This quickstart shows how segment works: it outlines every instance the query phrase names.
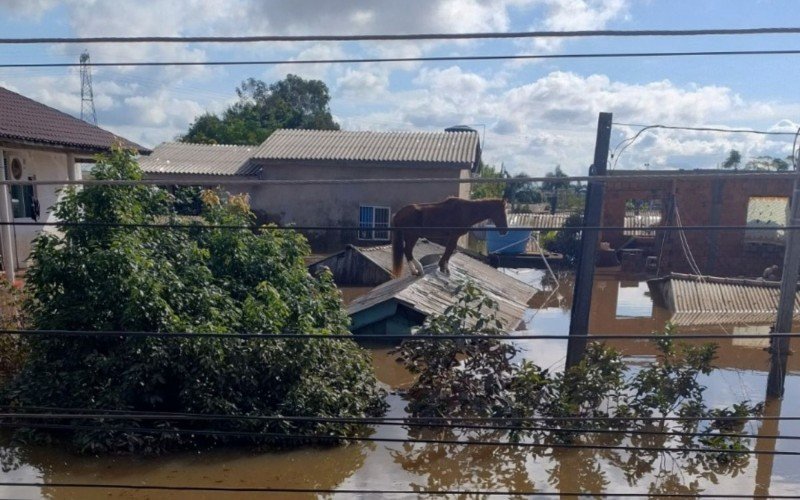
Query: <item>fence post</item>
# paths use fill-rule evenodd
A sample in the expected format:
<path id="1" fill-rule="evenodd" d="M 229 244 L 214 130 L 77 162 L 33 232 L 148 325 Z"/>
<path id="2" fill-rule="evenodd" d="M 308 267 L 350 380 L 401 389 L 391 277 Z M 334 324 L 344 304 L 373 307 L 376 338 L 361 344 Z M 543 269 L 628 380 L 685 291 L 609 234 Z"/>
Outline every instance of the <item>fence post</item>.
<path id="1" fill-rule="evenodd" d="M 773 333 L 790 333 L 792 329 L 792 324 L 800 263 L 800 231 L 787 229 L 784 234 L 785 240 L 785 250 L 779 301 L 776 321 L 773 329 Z M 790 338 L 773 336 L 770 340 L 770 367 L 767 385 L 767 397 L 783 397 L 784 387 L 790 343 Z M 796 226 L 800 223 L 800 169 L 796 172 L 791 203 L 791 215 L 787 225 Z"/>
<path id="2" fill-rule="evenodd" d="M 582 230 L 581 235 L 581 251 L 576 273 L 565 368 L 568 369 L 581 361 L 587 342 L 589 318 L 596 256 L 599 238 L 599 230 Z M 604 112 L 599 115 L 593 165 L 590 169 L 590 176 L 606 176 L 613 114 Z M 583 221 L 583 227 L 595 227 L 601 224 L 604 184 L 590 181 L 588 182 Z"/>

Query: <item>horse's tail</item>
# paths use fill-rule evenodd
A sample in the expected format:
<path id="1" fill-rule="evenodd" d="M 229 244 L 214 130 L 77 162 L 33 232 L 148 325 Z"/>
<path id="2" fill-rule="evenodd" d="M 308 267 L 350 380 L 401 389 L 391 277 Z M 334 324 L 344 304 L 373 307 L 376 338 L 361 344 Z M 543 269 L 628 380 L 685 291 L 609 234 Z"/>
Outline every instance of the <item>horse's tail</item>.
<path id="1" fill-rule="evenodd" d="M 394 231 L 392 235 L 392 257 L 393 273 L 394 277 L 399 277 L 402 271 L 403 265 L 403 254 L 404 246 L 403 231 Z"/>

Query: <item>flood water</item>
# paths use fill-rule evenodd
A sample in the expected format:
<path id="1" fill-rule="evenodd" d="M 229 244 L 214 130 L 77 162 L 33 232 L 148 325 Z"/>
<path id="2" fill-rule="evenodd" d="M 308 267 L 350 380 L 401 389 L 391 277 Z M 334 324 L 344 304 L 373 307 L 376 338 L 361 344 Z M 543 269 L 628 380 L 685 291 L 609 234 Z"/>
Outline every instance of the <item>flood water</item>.
<path id="1" fill-rule="evenodd" d="M 738 474 L 690 469 L 681 457 L 663 454 L 650 457 L 633 456 L 630 452 L 580 449 L 537 452 L 518 447 L 476 446 L 369 442 L 333 448 L 310 448 L 278 452 L 256 452 L 239 449 L 177 454 L 160 457 L 80 457 L 51 448 L 0 449 L 7 467 L 0 482 L 92 483 L 337 489 L 426 490 L 477 490 L 605 493 L 686 494 L 693 492 L 766 495 L 795 494 L 800 488 L 800 460 L 791 456 L 752 455 Z M 737 340 L 735 333 L 750 331 L 763 332 L 763 325 L 721 325 L 701 331 L 731 333 L 731 339 L 720 342 L 718 370 L 704 380 L 709 406 L 722 405 L 748 399 L 755 403 L 764 399 L 768 358 L 762 341 Z M 670 313 L 652 303 L 646 284 L 598 276 L 595 281 L 590 327 L 591 333 L 648 333 L 663 328 Z M 560 335 L 568 333 L 572 288 L 570 275 L 554 281 L 538 270 L 506 271 L 540 290 L 532 300 L 520 329 L 533 334 Z M 254 498 L 256 493 L 210 493 L 163 491 L 0 487 L 2 498 L 104 499 L 113 498 Z M 552 369 L 563 367 L 567 343 L 557 339 L 519 342 L 520 356 Z M 388 346 L 370 347 L 378 378 L 394 390 L 411 384 L 412 376 L 396 363 Z M 793 396 L 800 393 L 800 363 L 797 355 L 791 357 L 784 402 L 767 406 L 769 415 L 800 415 L 800 404 Z M 752 423 L 743 432 L 800 436 L 800 421 Z M 647 341 L 622 340 L 609 342 L 629 356 L 632 365 L 647 360 L 655 353 Z M 797 441 L 760 438 L 750 445 L 759 450 L 798 451 Z M 394 392 L 389 395 L 389 416 L 404 416 L 405 401 Z M 408 430 L 398 427 L 377 428 L 374 437 L 408 438 Z M 271 498 L 314 498 L 313 494 L 281 494 Z M 367 290 L 348 290 L 348 301 Z M 416 498 L 411 493 L 390 498 Z"/>

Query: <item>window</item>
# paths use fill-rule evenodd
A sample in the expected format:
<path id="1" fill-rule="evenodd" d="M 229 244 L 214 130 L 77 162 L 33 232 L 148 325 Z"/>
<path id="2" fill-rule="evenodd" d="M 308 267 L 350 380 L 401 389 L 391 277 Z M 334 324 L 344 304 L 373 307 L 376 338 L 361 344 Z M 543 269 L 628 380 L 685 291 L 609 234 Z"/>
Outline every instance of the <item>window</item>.
<path id="1" fill-rule="evenodd" d="M 649 228 L 660 225 L 662 216 L 662 204 L 660 199 L 643 200 L 641 199 L 626 199 L 624 225 L 625 229 L 622 233 L 629 236 L 649 237 L 653 237 L 656 233 Z"/>
<path id="2" fill-rule="evenodd" d="M 390 238 L 390 232 L 385 229 L 389 227 L 390 211 L 389 207 L 365 206 L 360 206 L 359 211 L 359 226 L 361 229 L 358 234 L 359 239 L 364 240 L 388 241 Z"/>
<path id="3" fill-rule="evenodd" d="M 752 197 L 748 199 L 747 214 L 747 226 L 754 228 L 772 227 L 785 226 L 788 219 L 789 201 L 788 197 Z M 758 229 L 752 230 L 745 230 L 745 241 L 749 243 L 762 243 L 783 244 L 785 237 L 785 231 L 781 229 L 770 230 Z"/>
<path id="4" fill-rule="evenodd" d="M 13 217 L 16 219 L 21 218 L 33 218 L 34 212 L 34 186 L 30 185 L 11 185 L 10 190 Z M 10 168 L 7 169 L 6 176 L 7 179 L 20 180 L 22 176 L 22 166 L 21 161 L 17 158 L 13 158 L 10 163 Z"/>

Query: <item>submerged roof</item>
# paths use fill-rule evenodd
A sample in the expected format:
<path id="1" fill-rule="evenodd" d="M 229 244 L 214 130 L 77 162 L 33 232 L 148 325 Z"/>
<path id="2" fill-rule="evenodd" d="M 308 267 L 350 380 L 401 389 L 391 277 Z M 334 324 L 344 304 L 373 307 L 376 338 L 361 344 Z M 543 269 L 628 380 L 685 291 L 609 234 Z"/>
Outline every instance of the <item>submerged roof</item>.
<path id="1" fill-rule="evenodd" d="M 457 298 L 456 290 L 460 282 L 470 280 L 490 298 L 498 303 L 497 316 L 507 330 L 513 329 L 517 327 L 528 307 L 527 303 L 536 292 L 534 288 L 477 260 L 460 253 L 455 253 L 450 260 L 450 276 L 439 272 L 436 263 L 426 266 L 424 276 L 410 276 L 393 280 L 381 285 L 350 303 L 348 313 L 353 315 L 388 301 L 394 300 L 424 315 L 443 314 L 448 307 L 456 303 Z"/>
<path id="2" fill-rule="evenodd" d="M 259 147 L 253 158 L 267 160 L 337 160 L 383 162 L 409 162 L 475 164 L 479 159 L 479 141 L 478 134 L 473 132 L 392 132 L 283 129 L 274 132 Z"/>
<path id="3" fill-rule="evenodd" d="M 134 149 L 140 152 L 148 152 L 147 148 L 51 107 L 0 86 L 0 136 L 0 140 L 64 147 L 91 152 L 107 151 L 116 143 L 125 148 Z"/>
<path id="4" fill-rule="evenodd" d="M 154 148 L 150 155 L 140 158 L 139 163 L 143 171 L 147 173 L 154 173 L 216 175 L 253 175 L 257 173 L 258 167 L 251 165 L 249 161 L 257 146 L 224 145 L 218 145 L 172 142 L 174 143 L 164 143 Z"/>
<path id="5" fill-rule="evenodd" d="M 780 290 L 780 283 L 754 279 L 744 279 L 713 277 L 701 277 L 694 275 L 672 274 L 666 277 L 648 281 L 649 286 L 656 290 L 672 314 L 671 321 L 679 326 L 698 326 L 722 324 L 772 324 L 776 319 Z M 795 295 L 795 318 L 800 314 L 800 291 Z"/>

